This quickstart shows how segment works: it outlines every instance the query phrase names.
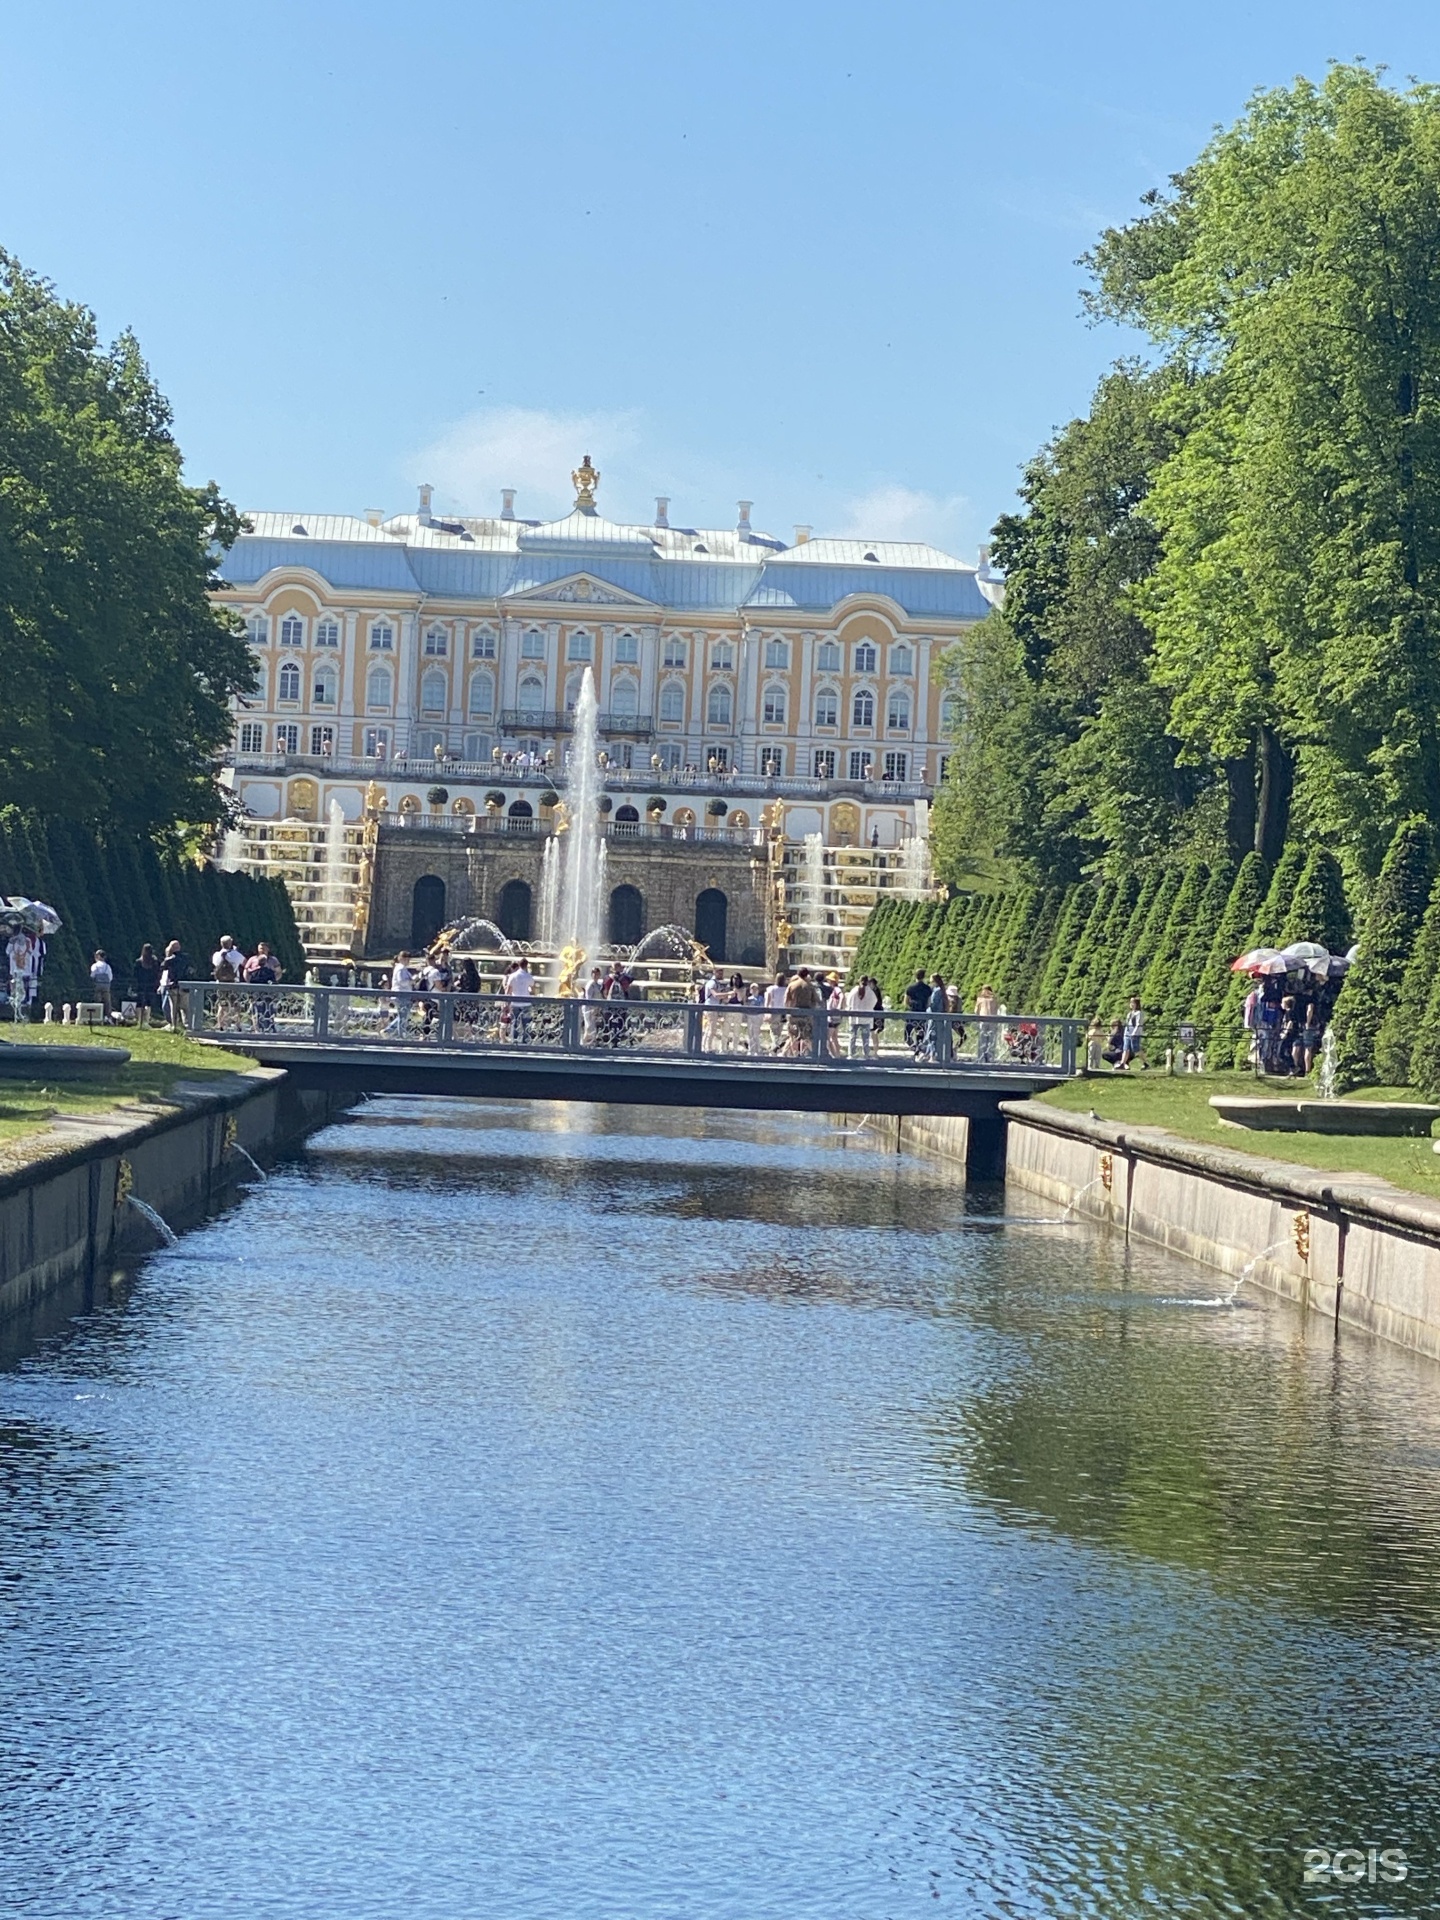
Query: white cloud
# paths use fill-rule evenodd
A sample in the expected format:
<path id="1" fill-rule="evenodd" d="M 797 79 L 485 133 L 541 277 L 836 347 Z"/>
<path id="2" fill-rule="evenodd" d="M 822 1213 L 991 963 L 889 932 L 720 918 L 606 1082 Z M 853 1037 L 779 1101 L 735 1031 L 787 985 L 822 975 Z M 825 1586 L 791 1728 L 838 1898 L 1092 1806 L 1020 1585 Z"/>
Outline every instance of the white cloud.
<path id="1" fill-rule="evenodd" d="M 940 496 L 894 484 L 883 486 L 850 501 L 845 511 L 845 524 L 838 530 L 841 536 L 929 543 L 958 556 L 971 542 L 970 530 L 973 514 L 970 500 L 962 494 Z"/>
<path id="2" fill-rule="evenodd" d="M 499 512 L 501 487 L 517 489 L 516 510 L 522 517 L 545 518 L 568 513 L 574 502 L 568 477 L 587 452 L 603 473 L 609 460 L 634 446 L 639 436 L 637 416 L 627 413 L 562 413 L 513 406 L 479 410 L 452 425 L 438 439 L 406 461 L 409 479 L 436 485 L 438 508 L 484 515 Z"/>

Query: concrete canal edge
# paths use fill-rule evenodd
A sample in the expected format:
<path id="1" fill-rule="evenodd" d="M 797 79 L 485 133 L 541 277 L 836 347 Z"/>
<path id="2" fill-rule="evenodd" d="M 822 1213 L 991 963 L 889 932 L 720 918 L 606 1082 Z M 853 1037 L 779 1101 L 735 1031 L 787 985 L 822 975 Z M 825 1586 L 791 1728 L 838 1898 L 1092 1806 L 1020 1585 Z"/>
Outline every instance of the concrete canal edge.
<path id="1" fill-rule="evenodd" d="M 84 1117 L 68 1116 L 51 1124 L 74 1142 L 27 1165 L 0 1173 L 0 1318 L 40 1306 L 48 1297 L 156 1244 L 156 1231 L 127 1200 L 128 1194 L 154 1208 L 174 1230 L 196 1222 L 232 1185 L 255 1176 L 239 1147 L 263 1164 L 350 1104 L 349 1097 L 295 1088 L 282 1070 L 258 1068 L 221 1077 L 218 1086 L 182 1081 L 175 1090 L 175 1103 L 149 1112 L 135 1104 Z"/>
<path id="2" fill-rule="evenodd" d="M 1440 1203 L 1365 1174 L 1339 1175 L 1185 1139 L 1160 1129 L 1099 1120 L 1028 1101 L 1001 1102 L 1006 1121 L 1005 1179 L 1079 1214 L 1193 1259 L 1230 1277 L 1285 1297 L 1337 1327 L 1355 1327 L 1432 1358 L 1440 1358 Z M 866 1130 L 891 1143 L 964 1166 L 969 1148 L 967 1121 L 961 1118 L 888 1118 L 868 1117 Z"/>

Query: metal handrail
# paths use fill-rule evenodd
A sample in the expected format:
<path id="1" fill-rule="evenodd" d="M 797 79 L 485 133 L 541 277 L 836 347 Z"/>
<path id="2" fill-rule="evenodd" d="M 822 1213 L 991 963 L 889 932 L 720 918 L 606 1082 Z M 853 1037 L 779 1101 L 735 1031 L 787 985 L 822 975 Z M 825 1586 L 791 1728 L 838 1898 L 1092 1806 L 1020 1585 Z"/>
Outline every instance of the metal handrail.
<path id="1" fill-rule="evenodd" d="M 637 1047 L 651 1034 L 674 1034 L 679 1046 L 650 1048 L 650 1058 L 681 1059 L 689 1066 L 744 1060 L 762 1072 L 782 1060 L 839 1070 L 862 1063 L 903 1071 L 935 1069 L 1017 1076 L 1048 1071 L 1067 1078 L 1077 1073 L 1083 1021 L 1056 1016 L 948 1014 L 906 1009 L 754 1008 L 736 1004 L 654 999 L 583 999 L 430 990 L 418 982 L 409 990 L 211 981 L 184 982 L 187 1027 L 195 1038 L 228 1035 L 240 1047 L 247 1032 L 273 1042 L 381 1047 L 429 1044 L 469 1051 L 587 1054 L 612 1046 Z M 348 1031 L 346 1016 L 358 1005 L 363 1019 Z M 731 1046 L 738 1032 L 745 1049 Z"/>

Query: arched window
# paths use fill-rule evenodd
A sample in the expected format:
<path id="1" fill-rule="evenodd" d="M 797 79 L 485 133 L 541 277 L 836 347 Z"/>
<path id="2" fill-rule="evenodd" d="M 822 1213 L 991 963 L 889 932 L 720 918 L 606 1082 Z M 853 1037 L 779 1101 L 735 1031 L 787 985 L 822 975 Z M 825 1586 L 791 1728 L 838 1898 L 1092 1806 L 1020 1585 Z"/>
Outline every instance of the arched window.
<path id="1" fill-rule="evenodd" d="M 683 669 L 687 663 L 688 654 L 687 643 L 683 636 L 671 634 L 665 637 L 662 663 L 665 667 Z"/>
<path id="2" fill-rule="evenodd" d="M 902 643 L 892 647 L 890 655 L 890 670 L 892 674 L 908 676 L 913 672 L 913 652 L 909 645 Z"/>
<path id="3" fill-rule="evenodd" d="M 497 912 L 497 922 L 502 933 L 511 940 L 529 940 L 531 932 L 532 893 L 529 884 L 522 880 L 514 879 L 506 883 L 501 889 Z"/>
<path id="4" fill-rule="evenodd" d="M 573 663 L 591 663 L 593 654 L 593 647 L 591 635 L 583 630 L 575 630 L 568 636 L 567 659 Z"/>
<path id="5" fill-rule="evenodd" d="M 298 701 L 301 693 L 301 679 L 299 666 L 294 661 L 287 661 L 280 669 L 278 679 L 278 696 L 281 701 Z"/>
<path id="6" fill-rule="evenodd" d="M 698 895 L 696 902 L 694 927 L 696 940 L 705 947 L 711 962 L 724 962 L 728 903 L 726 894 L 718 888 L 707 888 Z"/>
<path id="7" fill-rule="evenodd" d="M 578 704 L 582 688 L 582 675 L 578 673 L 572 673 L 567 680 L 565 690 L 565 709 L 568 714 L 573 714 Z"/>
<path id="8" fill-rule="evenodd" d="M 734 655 L 733 648 L 727 640 L 716 641 L 711 650 L 711 669 L 717 671 L 734 671 Z"/>
<path id="9" fill-rule="evenodd" d="M 429 657 L 448 657 L 448 634 L 446 629 L 440 626 L 433 626 L 426 631 L 424 642 L 424 654 Z"/>
<path id="10" fill-rule="evenodd" d="M 338 677 L 333 666 L 321 666 L 316 672 L 313 684 L 313 703 L 318 706 L 333 706 L 337 697 Z"/>
<path id="11" fill-rule="evenodd" d="M 393 651 L 394 643 L 394 628 L 389 622 L 375 621 L 369 626 L 369 648 L 373 651 Z"/>
<path id="12" fill-rule="evenodd" d="M 672 680 L 665 683 L 662 687 L 659 699 L 659 717 L 662 722 L 676 723 L 683 722 L 685 715 L 685 692 L 683 684 Z"/>
<path id="13" fill-rule="evenodd" d="M 631 679 L 625 678 L 615 682 L 612 686 L 610 700 L 610 711 L 617 717 L 630 719 L 637 715 L 639 694 L 637 684 Z"/>
<path id="14" fill-rule="evenodd" d="M 260 647 L 267 646 L 269 639 L 269 621 L 267 616 L 262 613 L 254 613 L 249 618 L 247 625 L 247 633 L 250 644 Z"/>
<path id="15" fill-rule="evenodd" d="M 469 686 L 468 701 L 468 711 L 472 717 L 489 717 L 494 712 L 494 687 L 492 677 L 487 673 L 482 672 L 472 675 Z"/>
<path id="16" fill-rule="evenodd" d="M 518 704 L 520 712 L 528 714 L 537 714 L 543 710 L 544 694 L 543 682 L 536 676 L 528 675 L 519 683 L 518 694 Z"/>
<path id="17" fill-rule="evenodd" d="M 772 638 L 765 644 L 764 655 L 764 665 L 768 670 L 787 670 L 789 665 L 789 649 L 787 641 L 777 638 Z"/>
<path id="18" fill-rule="evenodd" d="M 887 727 L 894 730 L 904 730 L 909 728 L 911 716 L 911 704 L 909 691 L 897 688 L 890 691 L 887 704 Z"/>
<path id="19" fill-rule="evenodd" d="M 315 644 L 317 648 L 338 648 L 340 644 L 340 629 L 339 622 L 333 619 L 322 619 L 317 624 L 315 632 Z"/>
<path id="20" fill-rule="evenodd" d="M 838 723 L 839 694 L 835 689 L 823 687 L 817 690 L 815 698 L 815 725 L 825 727 L 835 727 Z"/>
<path id="21" fill-rule="evenodd" d="M 817 647 L 816 661 L 817 671 L 837 673 L 841 670 L 841 650 L 834 640 L 826 640 Z"/>
<path id="22" fill-rule="evenodd" d="M 616 638 L 615 643 L 614 657 L 617 664 L 637 664 L 639 659 L 639 643 L 636 634 L 623 630 Z"/>
<path id="23" fill-rule="evenodd" d="M 858 674 L 866 674 L 875 672 L 877 664 L 877 649 L 871 641 L 862 641 L 855 647 L 854 662 L 854 671 Z"/>
<path id="24" fill-rule="evenodd" d="M 720 683 L 710 687 L 707 704 L 707 725 L 714 727 L 728 727 L 732 724 L 733 704 L 733 696 L 728 684 Z"/>
<path id="25" fill-rule="evenodd" d="M 774 683 L 766 686 L 763 698 L 762 717 L 765 725 L 782 725 L 786 723 L 788 705 L 786 689 L 782 684 Z"/>
<path id="26" fill-rule="evenodd" d="M 423 675 L 421 687 L 421 711 L 428 714 L 440 714 L 445 711 L 447 699 L 447 685 L 445 673 L 438 669 L 431 669 Z"/>
<path id="27" fill-rule="evenodd" d="M 445 922 L 446 888 L 444 880 L 437 875 L 424 875 L 415 882 L 412 892 L 412 919 L 410 940 L 412 949 L 422 952 L 429 947 Z"/>
<path id="28" fill-rule="evenodd" d="M 875 700 L 873 692 L 867 689 L 856 690 L 852 704 L 852 724 L 857 727 L 873 727 L 875 718 Z"/>
<path id="29" fill-rule="evenodd" d="M 367 678 L 367 707 L 389 709 L 391 704 L 392 690 L 392 679 L 388 670 L 378 666 L 370 671 Z"/>
<path id="30" fill-rule="evenodd" d="M 961 717 L 961 703 L 959 695 L 953 692 L 948 692 L 941 699 L 939 717 L 941 727 L 948 732 L 952 732 L 958 727 Z"/>
<path id="31" fill-rule="evenodd" d="M 545 637 L 541 630 L 533 628 L 526 631 L 522 639 L 521 658 L 529 660 L 543 660 L 545 656 Z"/>
<path id="32" fill-rule="evenodd" d="M 634 885 L 623 884 L 613 889 L 609 901 L 607 934 L 611 945 L 633 946 L 642 939 L 644 927 L 644 904 L 642 895 Z"/>
<path id="33" fill-rule="evenodd" d="M 486 630 L 479 630 L 472 636 L 472 657 L 476 659 L 492 660 L 496 658 L 496 637 L 493 632 Z"/>
<path id="34" fill-rule="evenodd" d="M 280 625 L 280 645 L 288 647 L 301 647 L 304 643 L 304 622 L 299 616 L 292 613 L 285 616 Z"/>

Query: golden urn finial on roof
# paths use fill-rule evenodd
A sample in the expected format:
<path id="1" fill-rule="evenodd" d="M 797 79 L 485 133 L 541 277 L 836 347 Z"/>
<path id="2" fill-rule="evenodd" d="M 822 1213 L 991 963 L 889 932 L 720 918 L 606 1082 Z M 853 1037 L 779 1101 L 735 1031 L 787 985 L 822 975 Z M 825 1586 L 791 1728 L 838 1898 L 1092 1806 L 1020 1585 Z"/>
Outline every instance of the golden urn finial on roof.
<path id="1" fill-rule="evenodd" d="M 576 489 L 576 510 L 593 510 L 595 506 L 595 493 L 601 477 L 600 473 L 591 465 L 590 456 L 586 453 L 580 468 L 572 472 L 572 481 Z"/>

